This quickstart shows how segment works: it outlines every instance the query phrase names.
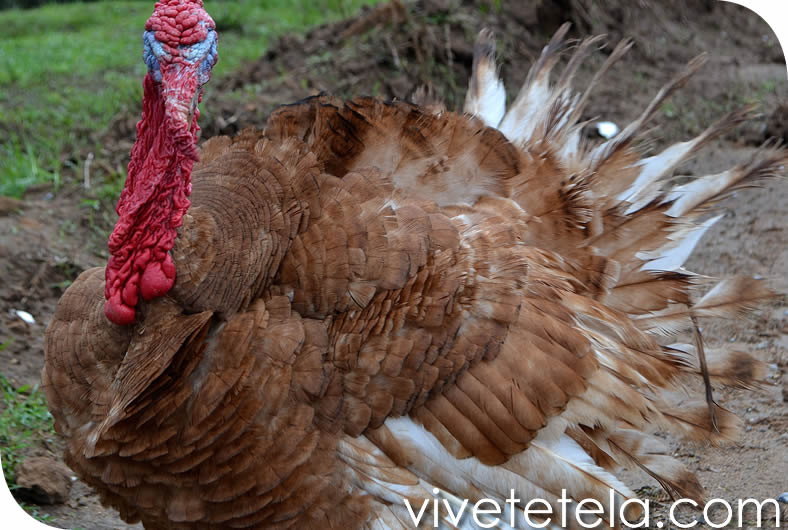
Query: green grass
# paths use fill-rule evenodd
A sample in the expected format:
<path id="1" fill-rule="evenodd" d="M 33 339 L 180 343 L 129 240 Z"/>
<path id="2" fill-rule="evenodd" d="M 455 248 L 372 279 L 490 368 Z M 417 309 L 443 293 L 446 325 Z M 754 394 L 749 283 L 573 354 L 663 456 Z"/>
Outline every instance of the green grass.
<path id="1" fill-rule="evenodd" d="M 4 375 L 0 374 L 0 387 L 2 391 L 2 405 L 0 415 L 0 447 L 3 473 L 9 487 L 13 490 L 15 486 L 15 468 L 27 449 L 44 438 L 54 435 L 53 419 L 47 408 L 45 398 L 42 391 L 38 387 L 32 388 L 26 386 L 15 388 Z"/>
<path id="2" fill-rule="evenodd" d="M 52 516 L 41 511 L 40 507 L 36 505 L 28 504 L 23 502 L 19 502 L 20 507 L 21 507 L 32 517 L 42 523 L 56 524 L 55 518 Z"/>
<path id="3" fill-rule="evenodd" d="M 152 11 L 154 1 L 107 1 L 94 3 L 54 4 L 31 10 L 2 10 L 3 28 L 0 43 L 0 195 L 20 196 L 31 185 L 48 184 L 58 186 L 64 173 L 77 171 L 81 163 L 74 154 L 85 148 L 97 149 L 100 135 L 117 112 L 131 105 L 138 105 L 145 68 L 141 58 L 141 36 L 145 21 Z M 236 70 L 242 62 L 258 57 L 272 39 L 285 33 L 301 32 L 314 25 L 352 15 L 364 4 L 371 4 L 378 0 L 321 0 L 217 1 L 205 0 L 206 9 L 216 21 L 220 36 L 219 49 L 220 59 L 214 70 L 214 79 Z"/>

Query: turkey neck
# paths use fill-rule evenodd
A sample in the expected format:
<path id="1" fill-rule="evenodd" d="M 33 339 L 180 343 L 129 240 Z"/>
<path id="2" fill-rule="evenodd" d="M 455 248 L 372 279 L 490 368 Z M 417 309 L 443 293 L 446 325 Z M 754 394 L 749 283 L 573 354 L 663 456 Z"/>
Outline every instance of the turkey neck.
<path id="1" fill-rule="evenodd" d="M 105 314 L 115 324 L 131 324 L 135 318 L 135 309 L 140 293 L 145 300 L 166 294 L 175 282 L 175 267 L 169 253 L 172 248 L 183 217 L 190 205 L 191 181 L 192 168 L 198 157 L 196 147 L 199 111 L 195 105 L 187 106 L 183 103 L 201 99 L 202 91 L 186 67 L 181 65 L 173 77 L 174 82 L 164 84 L 155 81 L 150 73 L 145 76 L 142 118 L 137 125 L 137 139 L 131 153 L 126 182 L 116 208 L 119 218 L 108 242 L 110 257 L 106 270 L 105 294 L 106 298 Z"/>

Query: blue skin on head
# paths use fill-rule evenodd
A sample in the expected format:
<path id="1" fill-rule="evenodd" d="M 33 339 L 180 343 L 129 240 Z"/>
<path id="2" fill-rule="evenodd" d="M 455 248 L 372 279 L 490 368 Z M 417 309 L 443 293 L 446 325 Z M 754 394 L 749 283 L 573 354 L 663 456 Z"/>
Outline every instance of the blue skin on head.
<path id="1" fill-rule="evenodd" d="M 203 85 L 209 80 L 211 70 L 216 62 L 218 57 L 216 32 L 208 27 L 206 38 L 199 42 L 189 45 L 182 45 L 178 47 L 182 58 L 189 64 L 199 63 L 198 72 L 198 84 Z M 155 81 L 161 82 L 162 78 L 160 64 L 160 60 L 170 61 L 171 57 L 165 50 L 162 44 L 155 37 L 155 31 L 145 31 L 143 35 L 143 59 Z"/>

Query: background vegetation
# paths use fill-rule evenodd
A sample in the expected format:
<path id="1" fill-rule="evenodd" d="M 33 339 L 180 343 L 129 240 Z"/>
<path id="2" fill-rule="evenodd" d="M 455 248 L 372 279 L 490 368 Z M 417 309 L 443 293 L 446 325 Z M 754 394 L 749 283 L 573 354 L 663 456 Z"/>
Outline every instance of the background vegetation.
<path id="1" fill-rule="evenodd" d="M 0 0 L 0 9 L 21 8 L 28 9 L 38 7 L 50 3 L 72 3 L 78 0 Z"/>
<path id="2" fill-rule="evenodd" d="M 67 174 L 73 174 L 81 163 L 80 152 L 97 148 L 101 135 L 118 111 L 129 105 L 138 105 L 145 68 L 141 58 L 141 28 L 152 11 L 153 1 L 144 0 L 53 4 L 34 9 L 8 9 L 2 12 L 3 28 L 0 40 L 0 195 L 19 197 L 31 186 L 47 185 L 59 189 Z M 238 68 L 242 61 L 258 57 L 272 39 L 286 32 L 300 32 L 313 25 L 351 15 L 364 4 L 372 4 L 375 0 L 319 0 L 205 1 L 206 8 L 216 21 L 220 34 L 220 59 L 214 71 L 214 79 Z M 36 4 L 36 0 L 0 0 L 0 7 L 15 5 L 26 7 Z"/>

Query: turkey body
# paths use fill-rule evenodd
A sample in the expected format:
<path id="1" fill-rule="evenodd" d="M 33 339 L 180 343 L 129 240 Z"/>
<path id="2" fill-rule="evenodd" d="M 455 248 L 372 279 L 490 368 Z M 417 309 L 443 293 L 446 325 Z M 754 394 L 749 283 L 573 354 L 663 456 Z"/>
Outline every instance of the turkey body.
<path id="1" fill-rule="evenodd" d="M 192 176 L 192 202 L 171 252 L 178 276 L 170 295 L 141 304 L 135 326 L 117 326 L 104 318 L 104 269 L 86 270 L 65 293 L 48 328 L 44 385 L 59 432 L 68 439 L 66 462 L 128 521 L 142 521 L 147 528 L 412 528 L 405 501 L 416 507 L 435 496 L 456 507 L 465 499 L 506 499 L 512 488 L 524 503 L 536 496 L 555 506 L 563 488 L 573 499 L 614 497 L 616 506 L 636 495 L 610 473 L 622 464 L 638 464 L 675 494 L 700 499 L 703 491 L 695 476 L 668 455 L 645 431 L 657 425 L 696 440 L 720 441 L 734 436 L 736 418 L 712 402 L 678 406 L 671 393 L 687 378 L 699 378 L 702 371 L 694 350 L 665 346 L 659 337 L 704 316 L 727 316 L 771 295 L 761 283 L 748 278 L 725 279 L 703 296 L 694 296 L 695 277 L 680 267 L 710 221 L 702 220 L 707 204 L 735 186 L 780 171 L 786 154 L 772 149 L 722 175 L 698 178 L 681 190 L 663 188 L 661 178 L 701 144 L 745 118 L 746 112 L 732 113 L 697 138 L 642 161 L 632 145 L 652 108 L 621 134 L 592 151 L 577 145 L 579 107 L 566 82 L 550 88 L 546 79 L 562 44 L 561 34 L 546 49 L 510 112 L 503 117 L 489 49 L 479 43 L 465 115 L 362 97 L 345 103 L 321 95 L 277 110 L 265 129 L 205 141 Z M 762 366 L 745 354 L 709 355 L 706 371 L 711 381 L 744 386 L 759 378 Z M 655 107 L 699 65 L 693 63 L 657 96 Z"/>

